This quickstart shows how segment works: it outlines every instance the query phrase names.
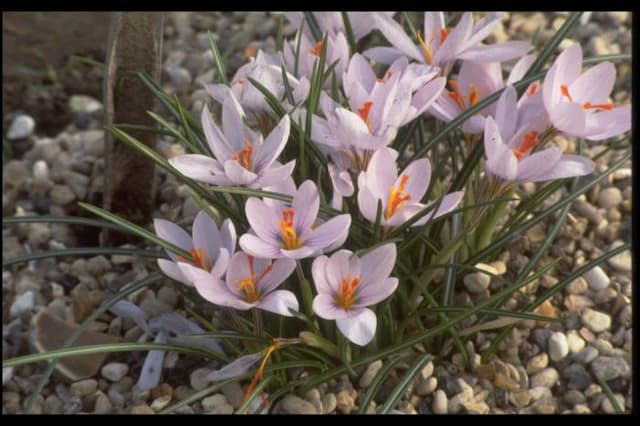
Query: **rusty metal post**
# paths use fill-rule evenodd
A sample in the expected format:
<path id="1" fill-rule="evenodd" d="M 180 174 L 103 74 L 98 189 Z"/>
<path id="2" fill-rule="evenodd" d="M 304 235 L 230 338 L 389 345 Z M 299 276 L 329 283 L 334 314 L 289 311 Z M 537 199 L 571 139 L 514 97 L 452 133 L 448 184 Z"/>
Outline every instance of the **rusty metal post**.
<path id="1" fill-rule="evenodd" d="M 111 17 L 104 83 L 105 126 L 110 126 L 114 124 L 132 124 L 154 126 L 154 122 L 146 112 L 153 109 L 155 99 L 152 93 L 136 75 L 137 71 L 145 71 L 157 81 L 160 79 L 164 12 L 114 12 Z M 156 186 L 155 166 L 151 161 L 116 139 L 106 130 L 105 135 L 105 166 L 103 207 L 107 210 L 139 225 L 145 225 L 150 222 L 154 210 Z M 127 235 L 104 229 L 101 238 L 101 244 L 116 245 L 131 241 Z M 148 132 L 130 131 L 131 135 L 150 147 L 155 148 L 155 135 Z"/>

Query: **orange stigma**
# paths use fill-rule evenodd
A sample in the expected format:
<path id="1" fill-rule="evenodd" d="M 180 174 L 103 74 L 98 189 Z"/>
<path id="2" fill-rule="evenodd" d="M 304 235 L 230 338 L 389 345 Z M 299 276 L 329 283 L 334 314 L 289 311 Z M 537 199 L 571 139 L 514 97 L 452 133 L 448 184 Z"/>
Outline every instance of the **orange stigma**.
<path id="1" fill-rule="evenodd" d="M 236 280 L 239 284 L 237 289 L 244 292 L 244 300 L 249 303 L 256 302 L 260 297 L 260 293 L 257 289 L 257 287 L 265 276 L 273 269 L 273 264 L 270 263 L 257 278 L 254 271 L 254 256 L 248 256 L 248 260 L 250 273 L 250 276 L 244 279 Z"/>
<path id="2" fill-rule="evenodd" d="M 527 152 L 535 147 L 540 143 L 538 139 L 538 131 L 530 131 L 524 135 L 522 144 L 520 145 L 519 149 L 514 149 L 513 151 L 517 159 L 520 160 Z"/>
<path id="3" fill-rule="evenodd" d="M 569 101 L 569 102 L 573 102 L 572 98 L 566 85 L 561 85 L 560 88 L 560 90 L 562 94 L 562 96 L 566 97 Z"/>
<path id="4" fill-rule="evenodd" d="M 245 140 L 246 147 L 242 148 L 235 152 L 231 159 L 239 161 L 242 166 L 247 170 L 251 171 L 252 167 L 252 157 L 253 147 L 249 139 Z"/>
<path id="5" fill-rule="evenodd" d="M 470 87 L 469 100 L 470 106 L 474 106 L 478 101 L 479 99 L 479 93 L 475 84 L 472 83 L 468 86 Z"/>
<path id="6" fill-rule="evenodd" d="M 440 44 L 442 45 L 446 39 L 450 30 L 449 30 L 445 28 L 441 28 L 440 31 Z"/>
<path id="7" fill-rule="evenodd" d="M 420 31 L 419 32 L 418 30 L 417 35 L 418 40 L 423 52 L 423 54 L 427 63 L 427 64 L 431 65 L 433 60 L 433 52 L 430 47 L 433 40 L 435 34 L 433 32 L 431 37 L 427 43 L 426 44 L 422 37 Z"/>
<path id="8" fill-rule="evenodd" d="M 365 101 L 361 107 L 357 109 L 358 112 L 361 118 L 365 123 L 369 129 L 369 133 L 372 133 L 372 124 L 371 120 L 369 116 L 370 110 L 374 102 L 370 101 Z"/>
<path id="9" fill-rule="evenodd" d="M 354 276 L 356 277 L 342 278 L 339 287 L 338 293 L 335 297 L 336 304 L 345 309 L 351 308 L 354 303 L 354 294 L 356 289 L 361 281 L 360 276 Z"/>
<path id="10" fill-rule="evenodd" d="M 612 103 L 600 104 L 592 104 L 586 101 L 583 105 L 583 109 L 599 109 L 603 110 L 610 111 L 614 108 Z"/>
<path id="11" fill-rule="evenodd" d="M 538 84 L 535 82 L 533 83 L 532 83 L 527 93 L 529 97 L 535 94 L 538 88 Z"/>
<path id="12" fill-rule="evenodd" d="M 389 191 L 389 196 L 388 200 L 387 209 L 385 213 L 385 218 L 388 219 L 394 215 L 401 207 L 405 202 L 411 200 L 411 196 L 404 192 L 409 179 L 409 175 L 404 174 L 402 177 L 398 188 L 396 188 L 392 185 Z"/>
<path id="13" fill-rule="evenodd" d="M 301 247 L 303 244 L 299 241 L 297 233 L 294 227 L 294 221 L 295 211 L 293 208 L 289 208 L 282 211 L 281 219 L 279 224 L 282 237 L 282 242 L 285 249 L 289 250 L 293 250 Z"/>
<path id="14" fill-rule="evenodd" d="M 323 43 L 324 42 L 320 41 L 315 45 L 315 47 L 310 50 L 310 53 L 316 56 L 320 56 L 321 52 L 323 48 Z"/>
<path id="15" fill-rule="evenodd" d="M 272 340 L 274 343 L 265 350 L 264 355 L 259 367 L 246 392 L 242 401 L 242 404 L 244 404 L 252 393 L 260 379 L 262 378 L 266 364 L 266 363 L 273 352 L 281 348 L 280 338 L 276 338 Z M 268 402 L 265 397 L 261 394 L 262 401 L 266 406 Z M 245 411 L 248 412 L 248 407 Z"/>
<path id="16" fill-rule="evenodd" d="M 189 260 L 182 256 L 177 256 L 177 260 L 191 264 L 205 270 L 209 270 L 213 267 L 214 263 L 210 256 L 206 252 L 203 248 L 190 248 L 189 252 L 193 260 Z"/>

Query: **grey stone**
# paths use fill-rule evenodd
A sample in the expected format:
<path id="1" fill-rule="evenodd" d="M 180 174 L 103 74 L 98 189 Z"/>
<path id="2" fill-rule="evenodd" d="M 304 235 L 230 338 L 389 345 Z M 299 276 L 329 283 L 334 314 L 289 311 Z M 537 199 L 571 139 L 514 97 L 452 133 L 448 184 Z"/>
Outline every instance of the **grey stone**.
<path id="1" fill-rule="evenodd" d="M 49 167 L 46 162 L 42 160 L 39 160 L 34 163 L 32 170 L 34 178 L 40 179 L 45 181 L 49 179 Z"/>
<path id="2" fill-rule="evenodd" d="M 150 406 L 151 408 L 154 412 L 158 412 L 165 408 L 167 406 L 168 406 L 172 399 L 172 395 L 167 394 L 158 397 L 153 400 Z"/>
<path id="3" fill-rule="evenodd" d="M 10 160 L 4 167 L 3 174 L 3 178 L 4 184 L 10 187 L 17 187 L 24 181 L 28 178 L 30 174 L 28 169 L 25 164 L 21 161 L 17 160 Z"/>
<path id="4" fill-rule="evenodd" d="M 566 336 L 561 332 L 556 332 L 550 337 L 549 342 L 549 353 L 551 360 L 555 361 L 559 361 L 567 356 L 569 352 L 569 348 Z"/>
<path id="5" fill-rule="evenodd" d="M 572 364 L 565 368 L 562 373 L 563 378 L 567 380 L 566 385 L 568 389 L 576 389 L 582 391 L 588 387 L 593 381 L 590 374 L 587 371 L 582 364 Z"/>
<path id="6" fill-rule="evenodd" d="M 28 291 L 21 294 L 16 297 L 11 305 L 9 312 L 10 316 L 12 319 L 31 312 L 35 304 L 35 295 L 33 291 Z"/>
<path id="7" fill-rule="evenodd" d="M 237 382 L 231 382 L 224 385 L 221 390 L 228 401 L 235 409 L 239 408 L 242 404 L 244 397 L 244 391 L 241 385 Z"/>
<path id="8" fill-rule="evenodd" d="M 617 413 L 615 409 L 609 398 L 605 398 L 602 402 L 601 407 L 604 413 L 608 414 L 612 414 Z M 625 400 L 624 396 L 618 393 L 613 395 L 613 396 L 617 403 L 620 408 L 624 411 L 625 405 Z"/>
<path id="9" fill-rule="evenodd" d="M 182 90 L 188 89 L 191 83 L 192 79 L 191 73 L 186 68 L 179 66 L 172 66 L 164 68 L 171 81 L 175 85 L 177 89 Z"/>
<path id="10" fill-rule="evenodd" d="M 601 378 L 606 381 L 612 380 L 621 377 L 629 377 L 630 373 L 630 367 L 628 362 L 623 357 L 617 357 L 601 356 L 593 361 L 591 364 L 591 370 L 594 375 Z"/>
<path id="11" fill-rule="evenodd" d="M 590 288 L 595 291 L 599 291 L 604 289 L 608 287 L 610 283 L 610 279 L 604 271 L 599 265 L 586 272 L 584 275 L 583 275 L 587 282 Z"/>
<path id="12" fill-rule="evenodd" d="M 622 192 L 616 187 L 610 187 L 608 188 L 602 189 L 598 195 L 598 203 L 600 207 L 608 209 L 619 206 L 623 199 Z"/>
<path id="13" fill-rule="evenodd" d="M 587 327 L 592 331 L 596 333 L 602 332 L 609 329 L 611 326 L 611 317 L 604 313 L 587 308 L 582 315 L 582 320 L 586 327 Z"/>
<path id="14" fill-rule="evenodd" d="M 28 115 L 20 114 L 14 118 L 8 130 L 6 135 L 7 139 L 12 140 L 23 139 L 27 138 L 32 135 L 35 128 L 35 120 Z"/>
<path id="15" fill-rule="evenodd" d="M 106 364 L 102 367 L 101 372 L 102 377 L 112 382 L 117 382 L 121 380 L 127 374 L 129 370 L 129 366 L 127 364 L 115 362 Z"/>
<path id="16" fill-rule="evenodd" d="M 97 390 L 97 381 L 94 379 L 85 379 L 71 384 L 70 389 L 71 394 L 76 396 L 81 397 L 87 396 L 93 393 Z"/>
<path id="17" fill-rule="evenodd" d="M 583 350 L 585 346 L 585 342 L 576 330 L 572 330 L 567 333 L 567 340 L 570 352 L 573 354 L 576 354 Z"/>
<path id="18" fill-rule="evenodd" d="M 437 387 L 438 382 L 437 378 L 432 376 L 425 380 L 424 379 L 420 379 L 415 389 L 416 395 L 423 396 L 433 393 Z"/>
<path id="19" fill-rule="evenodd" d="M 66 205 L 70 203 L 76 199 L 76 195 L 68 186 L 62 185 L 54 185 L 51 191 L 50 195 L 51 199 L 55 205 L 62 206 Z"/>
<path id="20" fill-rule="evenodd" d="M 224 395 L 220 394 L 216 394 L 206 398 L 202 400 L 202 405 L 204 413 L 211 414 L 232 414 L 234 410 L 232 406 L 228 402 Z"/>
<path id="21" fill-rule="evenodd" d="M 198 391 L 203 389 L 207 386 L 209 382 L 206 377 L 210 374 L 212 370 L 208 368 L 198 368 L 191 373 L 190 378 L 190 384 L 192 388 Z"/>
<path id="22" fill-rule="evenodd" d="M 373 379 L 382 367 L 384 365 L 380 359 L 369 364 L 367 368 L 360 378 L 359 383 L 360 388 L 367 388 L 371 383 Z"/>
<path id="23" fill-rule="evenodd" d="M 111 269 L 112 266 L 109 260 L 104 256 L 100 255 L 95 257 L 90 258 L 87 262 L 87 271 L 92 275 L 96 276 L 100 276 Z"/>
<path id="24" fill-rule="evenodd" d="M 292 414 L 318 414 L 315 406 L 311 403 L 295 395 L 288 394 L 290 395 L 285 396 L 282 402 L 282 406 L 285 413 Z"/>
<path id="25" fill-rule="evenodd" d="M 43 410 L 44 414 L 63 414 L 64 404 L 62 400 L 58 396 L 54 395 L 49 395 L 45 400 Z"/>
<path id="26" fill-rule="evenodd" d="M 595 347 L 591 346 L 587 346 L 575 355 L 574 358 L 575 360 L 584 364 L 588 364 L 598 357 L 599 351 Z"/>
<path id="27" fill-rule="evenodd" d="M 465 276 L 463 280 L 465 286 L 467 290 L 471 293 L 477 294 L 486 291 L 489 287 L 491 280 L 491 276 L 487 274 L 480 272 L 475 272 Z M 475 265 L 476 268 L 484 270 L 493 275 L 498 275 L 498 271 L 494 267 L 484 264 L 480 263 Z"/>
<path id="28" fill-rule="evenodd" d="M 95 400 L 94 409 L 93 413 L 98 414 L 108 414 L 112 412 L 113 408 L 112 402 L 110 400 L 103 392 L 99 391 L 98 392 Z"/>

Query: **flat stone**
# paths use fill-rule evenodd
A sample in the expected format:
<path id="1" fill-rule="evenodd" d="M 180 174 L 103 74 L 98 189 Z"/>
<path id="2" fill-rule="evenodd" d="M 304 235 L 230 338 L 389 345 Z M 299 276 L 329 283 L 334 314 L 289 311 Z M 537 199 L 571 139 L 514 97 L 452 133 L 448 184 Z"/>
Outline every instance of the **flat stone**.
<path id="1" fill-rule="evenodd" d="M 608 259 L 608 264 L 613 268 L 619 271 L 624 272 L 630 272 L 632 268 L 632 261 L 631 254 L 629 250 L 625 250 L 619 254 Z M 610 251 L 624 244 L 624 241 L 617 240 L 612 243 L 609 249 Z"/>
<path id="2" fill-rule="evenodd" d="M 8 130 L 6 135 L 7 139 L 12 140 L 23 139 L 27 138 L 32 135 L 35 128 L 35 121 L 30 115 L 20 114 L 15 117 L 12 122 Z"/>
<path id="3" fill-rule="evenodd" d="M 77 396 L 82 397 L 87 396 L 93 393 L 97 390 L 97 381 L 94 379 L 85 379 L 87 380 L 82 380 L 71 384 L 70 389 L 71 394 Z"/>
<path id="4" fill-rule="evenodd" d="M 558 361 L 566 357 L 569 352 L 569 348 L 568 344 L 567 339 L 564 333 L 560 332 L 556 332 L 550 337 L 549 342 L 549 355 L 552 361 Z"/>
<path id="5" fill-rule="evenodd" d="M 582 315 L 581 319 L 585 326 L 595 333 L 599 333 L 609 329 L 611 326 L 611 317 L 604 313 L 590 309 L 586 309 Z"/>
<path id="6" fill-rule="evenodd" d="M 112 382 L 117 382 L 121 380 L 127 374 L 129 370 L 129 365 L 122 363 L 114 362 L 106 364 L 102 367 L 101 372 L 102 377 Z"/>
<path id="7" fill-rule="evenodd" d="M 295 395 L 288 394 L 290 395 L 285 396 L 282 402 L 282 407 L 285 413 L 292 414 L 318 414 L 315 406 L 311 403 Z"/>
<path id="8" fill-rule="evenodd" d="M 554 386 L 558 380 L 559 377 L 558 372 L 555 368 L 549 368 L 545 369 L 531 377 L 531 387 L 541 387 L 550 388 Z"/>
<path id="9" fill-rule="evenodd" d="M 92 275 L 96 276 L 100 276 L 111 269 L 112 266 L 111 263 L 105 256 L 100 255 L 88 259 L 87 264 L 87 271 Z"/>
<path id="10" fill-rule="evenodd" d="M 613 208 L 619 206 L 623 199 L 622 192 L 616 187 L 609 187 L 609 188 L 602 189 L 598 195 L 598 203 L 600 207 L 608 209 Z"/>
<path id="11" fill-rule="evenodd" d="M 629 377 L 631 369 L 628 362 L 623 357 L 616 357 L 602 356 L 595 359 L 591 364 L 591 370 L 594 375 L 606 381 L 610 381 L 619 377 Z"/>
<path id="12" fill-rule="evenodd" d="M 206 398 L 202 400 L 202 405 L 204 413 L 211 414 L 231 414 L 234 412 L 234 408 L 229 404 L 225 396 L 221 394 L 216 394 Z"/>
<path id="13" fill-rule="evenodd" d="M 588 284 L 589 288 L 595 291 L 599 291 L 604 289 L 608 287 L 610 283 L 610 279 L 604 271 L 599 265 L 586 272 L 584 275 L 583 275 Z"/>
<path id="14" fill-rule="evenodd" d="M 434 414 L 447 414 L 448 410 L 448 399 L 446 393 L 442 389 L 438 389 L 435 394 L 433 400 L 432 409 Z"/>
<path id="15" fill-rule="evenodd" d="M 374 378 L 381 368 L 382 368 L 383 364 L 381 360 L 376 360 L 368 365 L 366 369 L 360 378 L 359 383 L 360 388 L 366 389 L 371 383 Z"/>

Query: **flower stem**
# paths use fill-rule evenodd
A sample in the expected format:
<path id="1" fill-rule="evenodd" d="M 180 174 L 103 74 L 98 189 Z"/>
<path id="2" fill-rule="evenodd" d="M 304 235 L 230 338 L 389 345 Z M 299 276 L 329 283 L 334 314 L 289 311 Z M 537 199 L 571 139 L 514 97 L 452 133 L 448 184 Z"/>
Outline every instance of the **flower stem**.
<path id="1" fill-rule="evenodd" d="M 312 307 L 313 294 L 311 287 L 311 283 L 305 278 L 301 263 L 299 260 L 296 263 L 296 270 L 300 284 L 305 313 L 308 317 L 313 318 L 315 317 Z"/>
<path id="2" fill-rule="evenodd" d="M 255 308 L 252 310 L 254 322 L 255 332 L 258 337 L 261 337 L 263 334 L 263 323 L 262 314 L 259 309 Z"/>
<path id="3" fill-rule="evenodd" d="M 495 230 L 498 221 L 504 214 L 508 204 L 507 199 L 497 204 L 490 212 L 485 219 L 483 224 L 479 228 L 479 233 L 476 242 L 476 251 L 482 250 L 491 243 L 491 238 Z M 511 188 L 507 190 L 505 198 L 512 198 L 515 189 Z"/>

